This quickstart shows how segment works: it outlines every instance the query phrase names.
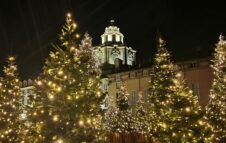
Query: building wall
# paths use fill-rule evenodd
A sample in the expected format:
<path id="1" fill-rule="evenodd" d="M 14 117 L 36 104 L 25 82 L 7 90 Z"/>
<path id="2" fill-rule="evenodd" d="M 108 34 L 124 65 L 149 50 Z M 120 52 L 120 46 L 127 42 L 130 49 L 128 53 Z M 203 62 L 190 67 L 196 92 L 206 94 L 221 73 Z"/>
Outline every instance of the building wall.
<path id="1" fill-rule="evenodd" d="M 188 86 L 189 86 L 191 90 L 194 87 L 192 87 L 195 83 L 198 87 L 199 91 L 199 95 L 196 95 L 199 97 L 199 101 L 202 106 L 203 104 L 203 106 L 207 104 L 209 100 L 209 95 L 212 82 L 213 78 L 213 76 L 211 68 L 207 67 L 201 67 L 194 69 L 186 70 L 182 73 L 184 73 L 184 77 Z"/>
<path id="2" fill-rule="evenodd" d="M 204 106 L 208 103 L 209 97 L 210 88 L 212 83 L 213 77 L 212 71 L 210 67 L 209 66 L 209 59 L 200 59 L 202 60 L 194 61 L 195 60 L 177 63 L 178 66 L 180 71 L 181 71 L 187 85 L 193 92 L 194 96 L 198 96 L 201 105 Z M 115 100 L 116 90 L 117 92 L 116 83 L 123 82 L 125 83 L 128 94 L 129 94 L 130 104 L 133 105 L 134 103 L 132 100 L 135 98 L 130 94 L 135 91 L 137 100 L 139 96 L 140 97 L 145 95 L 144 93 L 146 92 L 146 94 L 149 87 L 150 76 L 149 75 L 151 67 L 148 68 L 143 68 L 136 70 L 118 73 L 114 74 L 110 74 L 108 75 L 109 79 L 110 83 L 109 81 L 108 93 L 111 98 Z M 120 75 L 120 80 L 116 77 L 119 77 Z M 135 77 L 134 75 L 133 73 L 135 73 Z M 113 104 L 115 103 L 110 103 Z"/>

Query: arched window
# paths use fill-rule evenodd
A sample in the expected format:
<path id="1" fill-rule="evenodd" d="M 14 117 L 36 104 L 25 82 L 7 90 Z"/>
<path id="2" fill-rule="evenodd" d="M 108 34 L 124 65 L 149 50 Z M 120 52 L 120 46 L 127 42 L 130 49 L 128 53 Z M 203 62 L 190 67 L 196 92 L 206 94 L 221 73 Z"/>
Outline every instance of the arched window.
<path id="1" fill-rule="evenodd" d="M 111 53 L 113 61 L 115 61 L 115 59 L 119 58 L 120 53 L 119 49 L 115 48 L 114 48 Z"/>

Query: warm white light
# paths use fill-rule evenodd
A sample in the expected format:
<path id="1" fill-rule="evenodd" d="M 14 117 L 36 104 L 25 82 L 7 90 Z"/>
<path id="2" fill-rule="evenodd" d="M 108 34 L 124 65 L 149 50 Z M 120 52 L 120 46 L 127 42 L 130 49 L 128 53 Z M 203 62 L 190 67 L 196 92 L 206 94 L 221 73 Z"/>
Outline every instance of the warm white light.
<path id="1" fill-rule="evenodd" d="M 79 122 L 80 127 L 81 126 L 85 125 L 84 124 L 84 123 L 81 119 Z"/>
<path id="2" fill-rule="evenodd" d="M 51 94 L 48 96 L 50 100 L 54 99 L 54 95 Z"/>
<path id="3" fill-rule="evenodd" d="M 184 110 L 186 110 L 186 112 L 190 112 L 190 108 L 188 107 Z"/>
<path id="4" fill-rule="evenodd" d="M 59 72 L 58 70 L 58 75 L 62 75 L 63 73 L 63 71 L 61 69 Z"/>
<path id="5" fill-rule="evenodd" d="M 71 15 L 70 13 L 69 13 L 67 13 L 67 17 L 69 17 L 70 19 Z"/>
<path id="6" fill-rule="evenodd" d="M 39 81 L 37 83 L 39 86 L 43 84 L 41 83 L 43 82 Z"/>
<path id="7" fill-rule="evenodd" d="M 59 92 L 63 89 L 60 87 L 58 87 L 57 90 Z"/>
<path id="8" fill-rule="evenodd" d="M 11 56 L 9 57 L 9 61 L 14 61 L 15 59 L 15 57 Z"/>
<path id="9" fill-rule="evenodd" d="M 75 23 L 73 23 L 73 27 L 76 28 L 77 26 L 77 24 Z"/>
<path id="10" fill-rule="evenodd" d="M 58 143 L 63 143 L 63 140 L 61 139 L 59 139 L 55 142 Z"/>
<path id="11" fill-rule="evenodd" d="M 76 38 L 79 38 L 81 36 L 78 34 L 76 34 Z"/>
<path id="12" fill-rule="evenodd" d="M 53 121 L 56 122 L 60 119 L 59 118 L 58 115 L 54 115 L 53 117 Z"/>

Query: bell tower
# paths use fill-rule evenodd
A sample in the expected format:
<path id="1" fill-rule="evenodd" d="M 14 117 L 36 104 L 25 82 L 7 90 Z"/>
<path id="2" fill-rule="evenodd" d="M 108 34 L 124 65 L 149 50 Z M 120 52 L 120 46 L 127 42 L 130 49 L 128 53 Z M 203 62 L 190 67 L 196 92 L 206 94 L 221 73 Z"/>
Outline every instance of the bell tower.
<path id="1" fill-rule="evenodd" d="M 101 43 L 100 45 L 95 47 L 95 51 L 101 63 L 103 72 L 108 73 L 117 70 L 117 71 L 121 69 L 126 67 L 130 67 L 135 65 L 136 55 L 136 51 L 129 47 L 124 44 L 124 35 L 121 33 L 119 28 L 115 25 L 115 21 L 112 19 L 111 18 L 109 26 L 105 28 L 105 32 L 101 35 Z"/>

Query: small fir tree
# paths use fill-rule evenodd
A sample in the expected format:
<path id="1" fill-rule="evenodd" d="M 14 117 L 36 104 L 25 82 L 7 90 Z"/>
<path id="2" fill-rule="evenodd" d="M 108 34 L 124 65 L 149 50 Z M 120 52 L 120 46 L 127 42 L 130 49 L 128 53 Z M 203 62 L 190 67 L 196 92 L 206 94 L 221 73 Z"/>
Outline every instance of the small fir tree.
<path id="1" fill-rule="evenodd" d="M 0 101 L 1 99 L 0 106 L 0 142 L 13 142 L 11 143 L 18 142 L 23 142 L 25 137 L 23 133 L 23 131 L 26 135 L 26 129 L 24 128 L 24 124 L 22 118 L 21 120 L 20 116 L 22 113 L 20 83 L 18 75 L 17 67 L 15 63 L 15 58 L 12 56 L 8 58 L 6 67 L 4 67 L 3 76 L 1 80 L 0 87 L 1 87 L 0 92 Z"/>
<path id="2" fill-rule="evenodd" d="M 214 76 L 212 87 L 210 93 L 210 100 L 207 106 L 206 105 L 206 110 L 204 118 L 207 124 L 206 128 L 205 137 L 205 142 L 210 143 L 221 143 L 226 142 L 226 41 L 225 41 L 223 36 L 221 35 L 220 34 L 219 41 L 216 46 L 212 67 Z"/>
<path id="3" fill-rule="evenodd" d="M 132 115 L 132 111 L 130 107 L 129 106 L 128 94 L 127 94 L 124 82 L 122 82 L 119 90 L 116 95 L 116 106 L 111 106 L 108 110 L 106 114 L 106 129 L 111 135 L 119 137 L 119 138 L 122 142 L 126 140 L 126 136 L 131 135 L 129 134 L 134 133 L 135 129 L 133 128 L 134 120 Z"/>

